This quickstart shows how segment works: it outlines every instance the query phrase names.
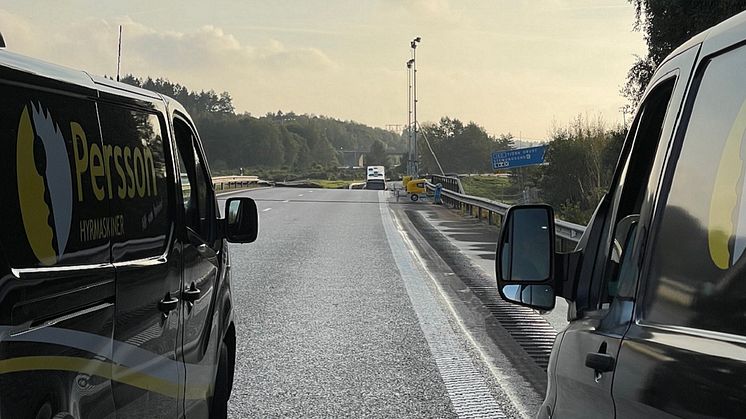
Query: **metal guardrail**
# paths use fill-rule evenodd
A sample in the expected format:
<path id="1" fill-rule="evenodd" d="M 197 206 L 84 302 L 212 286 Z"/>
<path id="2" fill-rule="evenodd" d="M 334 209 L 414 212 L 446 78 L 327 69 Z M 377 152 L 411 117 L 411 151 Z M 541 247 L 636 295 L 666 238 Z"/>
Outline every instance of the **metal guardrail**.
<path id="1" fill-rule="evenodd" d="M 443 203 L 455 208 L 459 208 L 462 212 L 466 212 L 470 215 L 480 219 L 486 218 L 488 223 L 500 226 L 507 211 L 512 206 L 507 204 L 490 200 L 485 198 L 467 195 L 463 193 L 455 192 L 445 187 L 445 184 L 440 181 L 445 178 L 439 175 L 438 180 L 443 186 L 441 193 L 441 199 Z M 585 231 L 586 227 L 561 220 L 555 220 L 555 234 L 559 241 L 557 250 L 562 251 L 570 251 L 574 249 Z M 426 188 L 429 190 L 435 190 L 435 184 L 426 181 Z M 453 180 L 449 184 L 454 185 Z"/>
<path id="2" fill-rule="evenodd" d="M 256 176 L 221 176 L 212 178 L 214 190 L 217 191 L 222 191 L 245 188 L 259 184 L 271 184 L 268 182 L 260 179 Z M 181 175 L 182 181 L 182 191 L 189 191 L 191 188 L 185 173 Z"/>
<path id="3" fill-rule="evenodd" d="M 441 183 L 444 189 L 459 193 L 464 195 L 464 190 L 460 180 L 458 177 L 447 176 L 437 175 L 432 175 L 431 178 L 433 184 Z"/>
<path id="4" fill-rule="evenodd" d="M 221 191 L 225 190 L 243 188 L 248 187 L 252 185 L 266 182 L 259 179 L 258 176 L 222 176 L 218 177 L 213 177 L 213 184 L 215 191 Z"/>

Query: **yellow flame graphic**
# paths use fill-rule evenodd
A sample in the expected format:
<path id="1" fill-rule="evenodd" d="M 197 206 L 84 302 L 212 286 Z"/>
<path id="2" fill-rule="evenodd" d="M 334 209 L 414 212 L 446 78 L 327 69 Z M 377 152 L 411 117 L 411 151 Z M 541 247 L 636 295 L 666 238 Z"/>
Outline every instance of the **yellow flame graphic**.
<path id="1" fill-rule="evenodd" d="M 57 255 L 52 245 L 53 237 L 53 231 L 49 223 L 50 212 L 45 200 L 45 188 L 44 179 L 36 170 L 34 154 L 34 131 L 27 107 L 24 107 L 19 123 L 18 129 L 16 162 L 18 185 L 19 200 L 24 226 L 29 243 L 35 255 L 42 265 L 48 266 L 55 264 Z"/>
<path id="2" fill-rule="evenodd" d="M 744 163 L 741 157 L 741 146 L 743 135 L 746 130 L 746 102 L 744 102 L 740 109 L 728 135 L 722 154 L 715 181 L 713 193 L 710 204 L 708 231 L 708 242 L 711 259 L 717 267 L 724 270 L 729 268 L 740 255 L 732 257 L 729 245 L 731 238 L 735 233 L 737 227 L 734 221 L 734 212 L 738 210 L 738 204 L 741 191 L 739 187 L 739 182 L 743 169 Z"/>

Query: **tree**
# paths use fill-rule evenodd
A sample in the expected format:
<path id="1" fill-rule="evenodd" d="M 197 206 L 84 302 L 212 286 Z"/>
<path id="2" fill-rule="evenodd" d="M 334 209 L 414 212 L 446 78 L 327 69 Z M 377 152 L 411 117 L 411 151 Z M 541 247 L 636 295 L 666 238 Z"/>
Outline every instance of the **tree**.
<path id="1" fill-rule="evenodd" d="M 629 0 L 636 8 L 636 20 L 634 28 L 643 32 L 648 48 L 647 57 L 638 57 L 628 73 L 626 82 L 621 92 L 635 106 L 639 101 L 655 69 L 662 61 L 668 55 L 677 47 L 695 35 L 718 23 L 746 9 L 746 0 L 718 0 L 696 1 L 666 0 Z"/>
<path id="2" fill-rule="evenodd" d="M 502 134 L 496 138 L 488 134 L 484 128 L 473 122 L 466 124 L 455 118 L 443 117 L 438 124 L 428 124 L 422 127 L 422 136 L 418 136 L 418 146 L 422 159 L 421 172 L 439 173 L 439 168 L 432 154 L 436 155 L 442 167 L 445 172 L 476 172 L 483 173 L 492 171 L 491 162 L 491 152 L 512 148 L 511 134 Z M 429 142 L 429 148 L 425 136 Z M 433 152 L 429 152 L 431 147 Z"/>
<path id="3" fill-rule="evenodd" d="M 626 133 L 623 128 L 608 129 L 603 121 L 599 118 L 592 120 L 578 116 L 565 127 L 555 128 L 547 148 L 545 159 L 548 165 L 541 167 L 538 183 L 542 190 L 546 201 L 558 209 L 561 218 L 569 221 L 585 224 L 593 210 L 609 186 Z"/>
<path id="4" fill-rule="evenodd" d="M 379 140 L 375 140 L 371 146 L 369 152 L 366 156 L 366 166 L 379 165 L 386 165 L 386 147 L 384 143 Z"/>

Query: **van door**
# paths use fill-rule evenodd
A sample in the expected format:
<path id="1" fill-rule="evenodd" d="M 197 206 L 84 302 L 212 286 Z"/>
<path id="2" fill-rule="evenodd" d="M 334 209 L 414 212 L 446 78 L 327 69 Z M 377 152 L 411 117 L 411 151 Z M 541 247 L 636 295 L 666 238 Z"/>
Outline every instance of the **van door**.
<path id="1" fill-rule="evenodd" d="M 98 228 L 108 220 L 109 210 L 108 202 L 95 196 L 93 179 L 88 171 L 76 176 L 91 160 L 76 159 L 76 151 L 90 157 L 90 150 L 100 150 L 101 142 L 94 98 L 95 90 L 68 85 L 0 67 L 0 180 L 0 326 L 0 418 L 65 417 L 110 417 L 114 412 L 111 384 L 111 342 L 114 314 L 114 270 L 110 262 L 110 234 Z"/>
<path id="2" fill-rule="evenodd" d="M 625 146 L 626 151 L 620 159 L 610 192 L 606 197 L 608 211 L 600 221 L 606 224 L 602 227 L 607 233 L 595 255 L 586 253 L 583 258 L 595 257 L 595 261 L 588 266 L 592 266 L 591 309 L 585 310 L 577 320 L 572 321 L 564 333 L 556 362 L 555 374 L 557 397 L 553 416 L 580 418 L 611 418 L 615 416 L 612 388 L 615 366 L 620 344 L 632 318 L 637 277 L 635 248 L 645 237 L 640 216 L 647 210 L 650 187 L 656 190 L 660 168 L 655 162 L 664 156 L 686 85 L 687 78 L 681 79 L 677 63 L 666 65 L 658 74 L 662 74 L 651 86 L 630 129 Z M 690 66 L 697 51 L 693 51 L 685 62 Z"/>
<path id="3" fill-rule="evenodd" d="M 642 301 L 637 308 L 637 320 L 630 328 L 621 347 L 614 386 L 618 417 L 742 417 L 746 411 L 746 288 L 746 197 L 744 180 L 746 155 L 746 79 L 746 46 L 710 56 L 702 60 L 693 81 L 669 160 L 658 204 L 640 289 Z"/>
<path id="4" fill-rule="evenodd" d="M 220 341 L 218 313 L 214 308 L 216 298 L 215 294 L 219 262 L 219 240 L 216 240 L 217 234 L 216 212 L 217 206 L 213 188 L 202 151 L 196 133 L 185 119 L 175 117 L 173 123 L 181 173 L 185 173 L 189 181 L 188 185 L 182 185 L 183 236 L 184 288 L 182 292 L 184 304 L 182 308 L 183 328 L 182 354 L 186 369 L 185 410 L 188 417 L 207 417 L 209 413 L 209 404 L 218 363 L 217 354 Z"/>
<path id="5" fill-rule="evenodd" d="M 181 281 L 180 247 L 174 240 L 175 178 L 164 118 L 156 109 L 133 107 L 101 101 L 99 107 L 101 126 L 104 140 L 103 153 L 104 165 L 102 191 L 111 202 L 112 216 L 121 230 L 112 241 L 111 252 L 116 271 L 116 312 L 113 350 L 115 366 L 112 377 L 117 417 L 176 417 L 179 409 L 181 365 L 177 358 L 177 340 L 179 329 L 179 304 Z"/>

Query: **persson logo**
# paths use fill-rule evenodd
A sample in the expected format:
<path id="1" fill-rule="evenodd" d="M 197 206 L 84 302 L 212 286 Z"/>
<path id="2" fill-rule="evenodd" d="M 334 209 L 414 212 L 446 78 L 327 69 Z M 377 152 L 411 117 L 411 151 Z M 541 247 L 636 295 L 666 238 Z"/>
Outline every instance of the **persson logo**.
<path id="1" fill-rule="evenodd" d="M 21 115 L 18 128 L 16 163 L 20 206 L 24 226 L 28 241 L 36 257 L 42 265 L 54 265 L 64 253 L 68 241 L 72 216 L 72 186 L 70 165 L 64 139 L 58 126 L 53 120 L 48 110 L 44 109 L 40 103 L 36 106 L 32 103 L 30 113 L 29 106 L 25 106 Z"/>

